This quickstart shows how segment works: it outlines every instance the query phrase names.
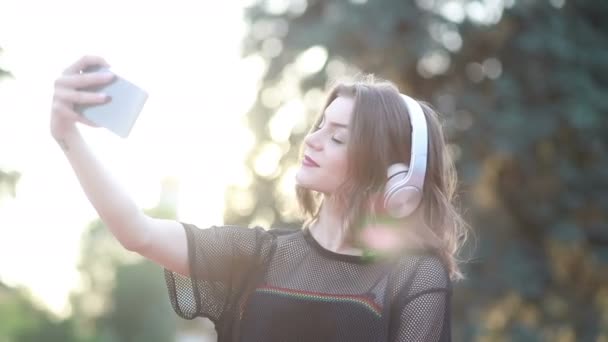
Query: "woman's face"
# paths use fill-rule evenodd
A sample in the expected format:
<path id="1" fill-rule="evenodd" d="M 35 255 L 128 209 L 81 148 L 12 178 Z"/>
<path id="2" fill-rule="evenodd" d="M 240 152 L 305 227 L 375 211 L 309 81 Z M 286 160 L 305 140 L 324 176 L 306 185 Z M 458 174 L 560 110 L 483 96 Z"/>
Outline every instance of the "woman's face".
<path id="1" fill-rule="evenodd" d="M 349 137 L 348 125 L 350 121 L 354 105 L 354 99 L 346 97 L 336 97 L 326 109 L 322 120 L 318 127 L 305 138 L 304 155 L 300 169 L 296 172 L 296 181 L 299 186 L 329 195 L 335 192 L 345 180 L 347 172 L 347 145 Z"/>

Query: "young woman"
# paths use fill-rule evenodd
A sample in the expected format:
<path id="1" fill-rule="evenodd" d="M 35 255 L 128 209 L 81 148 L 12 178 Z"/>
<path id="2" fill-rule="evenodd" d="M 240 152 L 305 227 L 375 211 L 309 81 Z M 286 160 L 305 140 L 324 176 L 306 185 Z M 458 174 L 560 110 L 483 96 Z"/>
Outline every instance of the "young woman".
<path id="1" fill-rule="evenodd" d="M 329 91 L 325 105 L 302 145 L 302 164 L 296 175 L 298 201 L 309 217 L 302 229 L 294 230 L 225 226 L 200 229 L 190 224 L 146 216 L 114 181 L 95 158 L 80 134 L 76 122 L 92 125 L 74 110 L 74 105 L 102 103 L 109 100 L 102 95 L 83 91 L 84 87 L 106 84 L 114 77 L 108 73 L 82 73 L 87 67 L 107 64 L 101 57 L 87 56 L 66 69 L 56 80 L 51 117 L 51 134 L 63 150 L 88 198 L 107 227 L 124 247 L 154 261 L 164 268 L 170 299 L 176 313 L 184 318 L 207 317 L 215 323 L 219 341 L 450 341 L 451 282 L 462 277 L 457 260 L 457 253 L 466 236 L 465 224 L 453 206 L 456 178 L 453 163 L 449 156 L 438 117 L 428 106 L 400 93 L 394 85 L 387 81 L 377 82 L 370 78 L 351 84 L 339 84 Z"/>

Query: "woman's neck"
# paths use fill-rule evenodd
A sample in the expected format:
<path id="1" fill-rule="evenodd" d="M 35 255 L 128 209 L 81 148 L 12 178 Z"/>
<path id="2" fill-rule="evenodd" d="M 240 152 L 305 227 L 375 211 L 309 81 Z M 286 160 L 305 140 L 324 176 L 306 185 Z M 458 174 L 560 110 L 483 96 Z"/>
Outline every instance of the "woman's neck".
<path id="1" fill-rule="evenodd" d="M 336 253 L 356 255 L 361 255 L 362 251 L 351 246 L 347 241 L 348 231 L 340 211 L 335 203 L 326 198 L 323 202 L 318 217 L 309 228 L 312 234 L 319 244 L 325 248 Z"/>

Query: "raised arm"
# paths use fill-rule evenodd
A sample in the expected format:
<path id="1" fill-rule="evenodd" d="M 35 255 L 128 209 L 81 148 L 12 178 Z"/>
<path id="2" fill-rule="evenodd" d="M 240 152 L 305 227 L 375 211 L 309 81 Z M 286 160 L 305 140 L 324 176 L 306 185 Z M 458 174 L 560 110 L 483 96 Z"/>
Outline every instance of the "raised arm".
<path id="1" fill-rule="evenodd" d="M 79 90 L 87 87 L 106 84 L 112 80 L 113 75 L 108 73 L 81 73 L 81 70 L 97 65 L 108 65 L 102 58 L 94 56 L 85 56 L 69 67 L 55 81 L 50 127 L 51 134 L 63 151 L 73 170 L 86 196 L 97 212 L 100 218 L 117 239 L 125 248 L 138 253 L 166 268 L 188 276 L 188 260 L 186 236 L 180 223 L 172 220 L 158 219 L 147 216 L 143 212 L 95 156 L 78 130 L 77 122 L 92 126 L 96 126 L 74 110 L 74 104 L 99 104 L 109 100 L 101 94 Z"/>

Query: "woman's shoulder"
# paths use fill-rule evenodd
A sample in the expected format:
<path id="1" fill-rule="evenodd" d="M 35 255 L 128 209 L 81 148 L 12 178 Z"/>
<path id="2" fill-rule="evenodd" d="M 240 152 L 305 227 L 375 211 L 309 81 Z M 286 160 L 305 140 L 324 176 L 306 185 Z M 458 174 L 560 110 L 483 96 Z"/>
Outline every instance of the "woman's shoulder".
<path id="1" fill-rule="evenodd" d="M 276 236 L 297 233 L 301 229 L 286 227 L 287 228 L 281 227 L 272 227 L 252 226 L 229 224 L 217 225 L 213 225 L 205 227 L 198 226 L 194 224 L 185 222 L 180 222 L 183 226 L 192 231 L 206 231 L 204 230 L 226 233 L 232 232 L 237 233 L 264 234 Z"/>
<path id="2" fill-rule="evenodd" d="M 451 284 L 448 269 L 441 257 L 435 253 L 429 251 L 425 252 L 413 253 L 401 256 L 395 266 L 394 271 L 394 277 L 401 286 L 407 288 L 408 293 L 413 293 L 432 290 L 442 289 L 447 290 L 451 290 Z"/>
<path id="3" fill-rule="evenodd" d="M 249 246 L 256 249 L 261 248 L 273 250 L 276 242 L 292 236 L 296 236 L 296 233 L 301 232 L 301 229 L 289 228 L 266 228 L 259 226 L 251 226 L 224 224 L 225 225 L 215 225 L 204 228 L 199 227 L 193 224 L 183 223 L 186 229 L 189 241 L 193 242 L 197 245 L 201 245 L 210 244 L 216 246 L 241 246 L 238 248 L 243 248 Z"/>
<path id="4" fill-rule="evenodd" d="M 269 229 L 268 230 L 269 233 L 275 236 L 281 236 L 297 234 L 302 232 L 302 229 L 298 227 L 274 227 Z"/>

